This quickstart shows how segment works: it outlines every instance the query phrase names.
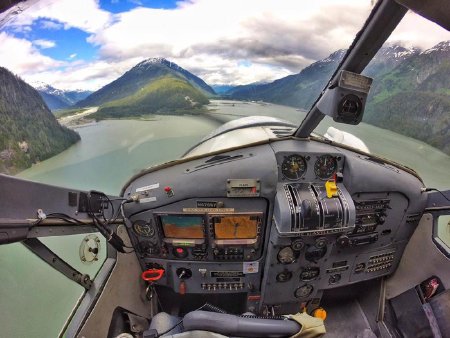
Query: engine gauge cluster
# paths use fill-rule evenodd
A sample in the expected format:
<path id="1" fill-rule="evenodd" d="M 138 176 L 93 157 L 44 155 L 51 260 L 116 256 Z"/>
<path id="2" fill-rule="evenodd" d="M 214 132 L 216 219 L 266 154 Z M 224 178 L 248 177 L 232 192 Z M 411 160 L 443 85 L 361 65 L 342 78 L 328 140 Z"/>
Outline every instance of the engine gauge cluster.
<path id="1" fill-rule="evenodd" d="M 326 180 L 331 179 L 342 167 L 342 158 L 343 157 L 331 154 L 284 154 L 279 157 L 280 180 L 297 181 L 303 181 Z"/>

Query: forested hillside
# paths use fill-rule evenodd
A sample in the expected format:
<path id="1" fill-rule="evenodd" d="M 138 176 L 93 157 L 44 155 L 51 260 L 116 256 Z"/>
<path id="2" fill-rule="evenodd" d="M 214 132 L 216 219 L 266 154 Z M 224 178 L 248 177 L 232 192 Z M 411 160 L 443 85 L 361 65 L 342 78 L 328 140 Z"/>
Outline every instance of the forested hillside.
<path id="1" fill-rule="evenodd" d="M 387 72 L 374 75 L 374 82 L 370 93 L 364 121 L 377 126 L 388 129 L 423 141 L 450 155 L 450 40 L 438 44 L 432 48 L 423 52 L 413 54 Z"/>
<path id="2" fill-rule="evenodd" d="M 155 81 L 167 76 L 174 77 L 184 81 L 201 94 L 205 96 L 211 96 L 215 95 L 215 91 L 201 79 L 174 63 L 162 58 L 151 58 L 141 62 L 128 71 L 122 76 L 98 90 L 76 104 L 79 107 L 96 106 L 100 106 L 112 101 L 116 101 L 137 94 L 145 87 Z"/>
<path id="3" fill-rule="evenodd" d="M 163 114 L 167 112 L 173 114 L 187 112 L 191 112 L 201 107 L 209 102 L 208 98 L 186 81 L 177 77 L 169 76 L 164 76 L 153 81 L 134 94 L 121 99 L 108 102 L 101 106 L 98 111 L 91 116 L 98 119 L 107 118 L 118 118 L 143 115 L 143 114 L 156 113 Z"/>
<path id="4" fill-rule="evenodd" d="M 383 47 L 364 71 L 365 74 L 374 78 L 363 121 L 390 130 L 421 140 L 449 154 L 450 148 L 450 41 L 444 41 L 423 52 L 416 48 L 406 48 L 399 46 L 393 46 Z M 234 99 L 259 100 L 292 106 L 308 110 L 319 93 L 324 87 L 338 65 L 344 54 L 344 50 L 339 50 L 325 59 L 318 61 L 307 67 L 297 74 L 280 79 L 268 84 L 258 85 L 239 86 L 227 92 L 227 96 Z"/>
<path id="5" fill-rule="evenodd" d="M 77 133 L 60 125 L 39 94 L 35 89 L 4 68 L 0 67 L 0 173 L 14 174 L 21 170 L 29 167 L 34 163 L 48 158 L 66 149 L 80 139 Z"/>

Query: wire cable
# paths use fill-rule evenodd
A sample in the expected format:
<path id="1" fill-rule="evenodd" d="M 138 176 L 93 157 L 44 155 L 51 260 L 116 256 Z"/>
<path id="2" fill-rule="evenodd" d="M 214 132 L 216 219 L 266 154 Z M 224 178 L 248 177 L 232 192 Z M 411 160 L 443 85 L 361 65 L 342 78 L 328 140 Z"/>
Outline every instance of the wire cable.
<path id="1" fill-rule="evenodd" d="M 450 201 L 450 199 L 448 197 L 447 198 L 443 192 L 436 188 L 427 188 L 422 191 L 426 192 L 435 191 L 439 193 L 448 201 Z"/>

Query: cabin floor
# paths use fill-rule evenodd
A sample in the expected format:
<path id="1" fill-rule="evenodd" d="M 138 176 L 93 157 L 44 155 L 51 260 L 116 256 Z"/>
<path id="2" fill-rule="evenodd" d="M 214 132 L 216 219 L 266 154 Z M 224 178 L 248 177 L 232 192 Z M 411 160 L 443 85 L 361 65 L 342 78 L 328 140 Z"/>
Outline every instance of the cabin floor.
<path id="1" fill-rule="evenodd" d="M 340 288 L 331 289 L 324 292 L 320 306 L 326 310 L 327 316 L 325 322 L 326 333 L 323 338 L 350 338 L 401 337 L 405 338 L 414 337 L 447 337 L 450 329 L 445 316 L 450 307 L 450 292 L 443 291 L 428 302 L 421 302 L 417 287 L 406 291 L 395 298 L 381 302 L 384 307 L 384 322 L 379 321 L 380 296 L 382 288 L 382 279 L 370 281 Z M 160 333 L 167 331 L 180 321 L 183 315 L 196 309 L 198 304 L 202 304 L 206 301 L 216 305 L 229 313 L 240 314 L 239 310 L 245 300 L 244 296 L 232 300 L 219 297 L 215 299 L 206 299 L 202 297 L 184 298 L 176 297 L 172 290 L 161 290 L 161 304 L 165 305 L 149 327 Z M 161 336 L 174 338 L 191 337 L 226 337 L 221 334 L 203 331 L 182 332 L 183 328 L 182 324 Z M 214 311 L 214 306 L 209 310 Z"/>
<path id="2" fill-rule="evenodd" d="M 327 318 L 325 322 L 325 325 L 327 332 L 323 337 L 330 338 L 352 337 L 363 338 L 375 338 L 377 337 L 370 327 L 367 317 L 357 299 L 350 299 L 337 304 L 330 304 L 324 302 L 323 307 L 327 309 Z"/>

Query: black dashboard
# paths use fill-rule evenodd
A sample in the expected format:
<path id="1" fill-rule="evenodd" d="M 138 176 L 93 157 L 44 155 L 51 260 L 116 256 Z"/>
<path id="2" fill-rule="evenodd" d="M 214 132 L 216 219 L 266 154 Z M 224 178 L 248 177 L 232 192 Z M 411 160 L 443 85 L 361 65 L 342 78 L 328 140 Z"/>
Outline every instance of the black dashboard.
<path id="1" fill-rule="evenodd" d="M 125 212 L 131 222 L 128 227 L 130 237 L 144 271 L 161 271 L 161 276 L 154 284 L 180 295 L 242 295 L 245 310 L 259 313 L 287 313 L 306 307 L 310 310 L 319 306 L 323 291 L 391 274 L 396 268 L 408 241 L 418 223 L 425 206 L 426 196 L 421 192 L 422 182 L 408 171 L 380 159 L 313 140 L 284 139 L 203 157 L 179 161 L 151 169 L 129 181 L 123 192 L 125 197 L 131 197 L 138 202 L 127 206 Z"/>

